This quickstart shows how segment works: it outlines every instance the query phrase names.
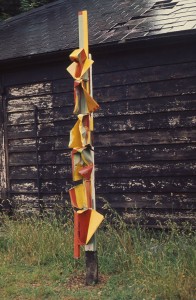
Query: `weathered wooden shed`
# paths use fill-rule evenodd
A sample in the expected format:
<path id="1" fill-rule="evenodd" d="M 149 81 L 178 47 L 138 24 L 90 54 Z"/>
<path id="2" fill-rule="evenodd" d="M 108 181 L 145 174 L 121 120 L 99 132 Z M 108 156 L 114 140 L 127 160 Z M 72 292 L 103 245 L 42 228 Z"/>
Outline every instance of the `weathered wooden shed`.
<path id="1" fill-rule="evenodd" d="M 98 206 L 102 205 L 103 200 L 110 202 L 113 207 L 124 210 L 128 218 L 136 220 L 151 227 L 163 223 L 169 219 L 181 222 L 187 221 L 194 222 L 194 215 L 196 191 L 196 114 L 196 3 L 192 0 L 167 0 L 163 1 L 149 0 L 93 0 L 89 1 L 79 0 L 61 0 L 9 19 L 0 23 L 0 96 L 1 156 L 0 160 L 1 178 L 1 199 L 11 199 L 11 207 L 26 210 L 44 210 L 53 209 L 55 205 L 64 205 L 64 201 L 69 199 L 67 191 L 72 185 L 70 158 L 70 148 L 68 150 L 69 132 L 75 122 L 73 114 L 73 81 L 66 71 L 69 61 L 68 56 L 74 48 L 78 47 L 77 11 L 88 9 L 89 25 L 90 50 L 95 61 L 93 68 L 94 96 L 102 108 L 95 114 L 95 132 L 94 139 L 96 150 L 96 189 Z"/>

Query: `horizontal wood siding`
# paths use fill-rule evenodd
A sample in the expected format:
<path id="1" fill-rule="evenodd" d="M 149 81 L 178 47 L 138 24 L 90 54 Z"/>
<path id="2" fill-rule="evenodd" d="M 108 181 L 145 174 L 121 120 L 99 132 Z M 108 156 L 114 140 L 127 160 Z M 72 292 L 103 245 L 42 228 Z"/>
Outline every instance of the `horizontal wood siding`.
<path id="1" fill-rule="evenodd" d="M 196 188 L 196 53 L 195 45 L 187 49 L 183 44 L 162 49 L 158 47 L 126 51 L 112 54 L 107 57 L 94 53 L 95 64 L 93 69 L 94 97 L 99 103 L 101 107 L 99 111 L 95 113 L 95 128 L 94 139 L 95 145 L 97 205 L 100 209 L 107 201 L 115 208 L 124 211 L 126 219 L 130 221 L 136 220 L 143 224 L 154 227 L 164 224 L 169 219 L 181 222 L 189 221 L 194 223 L 194 216 Z M 7 129 L 9 161 L 9 172 L 10 194 L 14 203 L 22 209 L 37 210 L 41 204 L 45 210 L 53 209 L 55 205 L 65 205 L 65 201 L 69 201 L 68 190 L 72 185 L 70 158 L 70 150 L 67 146 L 69 141 L 69 132 L 77 118 L 72 114 L 73 108 L 73 81 L 65 71 L 68 61 L 21 68 L 5 73 L 5 81 L 7 96 Z M 35 105 L 38 110 L 38 123 L 35 127 Z"/>
<path id="2" fill-rule="evenodd" d="M 2 97 L 0 94 L 0 187 L 1 185 L 0 194 L 0 211 L 2 207 L 1 208 L 2 198 L 2 194 L 3 178 L 3 113 L 2 108 L 3 110 L 2 101 Z M 0 87 L 0 92 L 1 90 L 1 85 Z"/>

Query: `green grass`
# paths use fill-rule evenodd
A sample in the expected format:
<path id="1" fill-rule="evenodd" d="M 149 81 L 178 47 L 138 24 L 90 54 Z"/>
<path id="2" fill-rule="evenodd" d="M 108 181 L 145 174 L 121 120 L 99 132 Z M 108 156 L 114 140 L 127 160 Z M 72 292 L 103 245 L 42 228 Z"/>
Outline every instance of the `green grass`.
<path id="1" fill-rule="evenodd" d="M 72 221 L 64 221 L 49 217 L 43 219 L 33 218 L 14 220 L 3 217 L 0 229 L 0 300 L 23 299 L 65 299 L 69 300 L 78 299 L 124 299 L 153 300 L 169 299 L 173 300 L 177 299 L 184 300 L 195 299 L 194 289 L 195 275 L 195 249 L 196 241 L 194 233 L 189 229 L 180 230 L 173 224 L 168 232 L 163 231 L 146 231 L 140 228 L 127 227 L 118 215 L 114 215 L 113 219 L 116 225 L 115 229 L 106 219 L 104 226 L 99 231 L 97 236 L 98 244 L 99 270 L 100 280 L 99 284 L 89 287 L 85 285 L 85 272 L 84 251 L 80 260 L 74 261 L 73 256 L 73 226 Z"/>

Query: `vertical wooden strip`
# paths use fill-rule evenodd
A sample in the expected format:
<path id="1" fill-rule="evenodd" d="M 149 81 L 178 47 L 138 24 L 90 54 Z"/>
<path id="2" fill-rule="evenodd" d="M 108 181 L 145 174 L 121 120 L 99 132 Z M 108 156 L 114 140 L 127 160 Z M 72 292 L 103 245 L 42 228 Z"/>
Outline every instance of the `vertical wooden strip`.
<path id="1" fill-rule="evenodd" d="M 86 260 L 86 284 L 88 285 L 92 285 L 98 282 L 98 261 L 96 249 L 96 245 L 95 236 L 94 236 L 89 244 L 85 246 Z M 79 47 L 84 49 L 86 53 L 87 58 L 89 58 L 88 32 L 88 26 L 87 11 L 81 11 L 83 12 L 79 12 L 78 16 L 79 22 Z M 94 167 L 91 176 L 91 193 L 93 198 L 92 201 L 92 208 L 96 208 L 95 201 L 95 197 L 94 176 Z M 90 87 L 89 80 L 89 72 L 86 72 L 86 76 L 84 77 L 85 87 L 88 93 L 92 94 L 92 78 L 91 81 L 91 85 Z M 92 131 L 93 123 L 93 114 L 90 115 L 91 121 L 91 129 Z M 94 151 L 93 153 L 93 164 L 94 162 Z M 92 75 L 92 68 L 91 70 L 91 77 Z"/>
<path id="2" fill-rule="evenodd" d="M 94 147 L 92 146 L 93 151 L 92 152 L 92 157 L 93 169 L 91 175 L 91 194 L 92 204 L 92 208 L 96 210 L 96 203 L 95 186 L 95 166 L 94 151 Z M 85 246 L 85 251 L 95 251 L 97 250 L 96 239 L 96 233 L 95 233 L 91 240 L 92 241 Z M 92 98 L 93 96 L 93 89 L 92 72 L 92 65 L 90 68 L 90 81 L 90 94 Z M 92 55 L 90 54 L 89 53 L 89 58 L 92 59 Z M 93 113 L 91 113 L 91 116 L 93 122 Z"/>
<path id="3" fill-rule="evenodd" d="M 87 11 L 81 11 L 78 13 L 79 33 L 79 47 L 84 49 L 86 53 L 87 57 L 91 58 L 91 55 L 89 55 L 88 35 L 88 20 Z M 92 80 L 92 66 L 90 69 L 90 75 L 88 71 L 87 74 L 88 72 L 86 79 L 87 80 L 85 84 L 86 86 L 87 92 L 90 93 L 91 97 L 93 95 Z M 92 208 L 95 209 L 96 209 L 95 200 L 95 195 L 94 176 L 94 167 L 92 172 L 91 179 L 91 186 L 92 204 Z M 93 237 L 92 242 L 85 246 L 85 251 L 96 251 L 96 247 L 95 238 L 94 239 Z M 92 151 L 93 159 L 93 165 L 94 163 L 94 151 Z M 93 122 L 93 114 L 91 114 L 90 118 L 92 119 L 92 124 Z M 92 84 L 89 84 L 89 80 L 90 82 Z M 89 74 L 90 76 L 90 81 L 89 78 Z"/>
<path id="4" fill-rule="evenodd" d="M 5 144 L 5 140 L 4 123 L 4 119 L 3 100 L 3 96 L 0 95 L 0 188 L 1 186 L 0 194 L 0 198 L 5 200 L 6 198 L 6 188 L 7 184 L 6 179 L 6 163 Z"/>
<path id="5" fill-rule="evenodd" d="M 10 188 L 9 171 L 9 167 L 8 148 L 8 141 L 7 124 L 8 120 L 7 119 L 7 104 L 6 89 L 4 89 L 2 97 L 2 101 L 3 119 L 3 142 L 4 160 L 4 178 L 5 182 L 4 189 L 5 187 L 4 193 L 5 191 L 4 196 L 6 196 L 7 197 L 9 201 L 11 201 L 10 196 Z"/>
<path id="6" fill-rule="evenodd" d="M 77 259 L 80 257 L 80 252 L 79 237 L 79 222 L 78 215 L 76 211 L 74 211 L 74 258 Z"/>
<path id="7" fill-rule="evenodd" d="M 89 50 L 88 33 L 88 18 L 87 11 L 80 11 L 78 14 L 79 33 L 79 48 L 83 48 L 85 51 L 87 59 L 89 56 Z M 85 76 L 83 76 L 83 77 L 85 81 L 85 87 L 88 93 L 89 93 L 89 72 L 86 72 Z"/>
<path id="8" fill-rule="evenodd" d="M 87 59 L 89 55 L 89 51 L 88 34 L 88 20 L 87 11 L 85 10 L 86 11 L 81 11 L 78 13 L 79 33 L 79 48 L 83 48 L 85 51 L 87 57 Z"/>
<path id="9" fill-rule="evenodd" d="M 38 195 L 39 211 L 41 216 L 43 213 L 43 200 L 41 198 L 41 182 L 40 173 L 39 158 L 39 154 L 38 149 L 39 145 L 38 140 L 38 108 L 36 105 L 34 108 L 34 118 L 35 136 L 36 154 L 36 158 L 37 176 L 37 183 Z"/>

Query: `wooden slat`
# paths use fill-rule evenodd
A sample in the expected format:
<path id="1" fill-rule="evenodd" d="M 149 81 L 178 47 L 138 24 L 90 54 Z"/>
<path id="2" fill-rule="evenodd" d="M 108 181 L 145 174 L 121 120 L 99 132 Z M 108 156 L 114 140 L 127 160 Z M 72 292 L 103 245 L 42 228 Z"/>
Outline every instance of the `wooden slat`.
<path id="1" fill-rule="evenodd" d="M 121 178 L 147 177 L 166 176 L 169 174 L 171 176 L 181 176 L 183 173 L 183 176 L 192 176 L 196 174 L 196 162 L 188 161 L 183 162 L 179 161 L 174 162 L 165 162 L 149 163 L 145 162 L 137 163 L 120 163 L 106 164 L 104 163 L 96 165 L 96 178 L 119 178 L 119 173 Z M 39 169 L 41 179 L 72 178 L 72 172 L 71 165 L 59 165 L 54 162 L 51 164 L 48 158 L 48 165 L 39 164 Z M 24 166 L 18 165 L 10 167 L 10 179 L 33 179 L 37 178 L 37 170 L 36 166 Z"/>
<path id="2" fill-rule="evenodd" d="M 132 69 L 121 71 L 117 71 L 105 73 L 98 74 L 93 77 L 94 81 L 94 85 L 96 88 L 101 87 L 107 87 L 119 85 L 134 84 L 140 82 L 153 82 L 162 80 L 175 79 L 180 78 L 178 79 L 194 76 L 196 76 L 196 61 L 186 63 L 157 66 L 153 66 L 141 68 Z M 107 81 L 106 79 L 107 76 Z"/>
<path id="3" fill-rule="evenodd" d="M 154 131 L 146 131 L 124 132 L 115 132 L 115 136 L 113 132 L 109 133 L 95 133 L 95 147 L 98 146 L 104 147 L 123 146 L 144 145 L 179 144 L 187 144 L 196 142 L 196 129 L 180 129 L 178 130 L 174 130 L 160 131 L 162 130 Z M 9 139 L 14 139 L 19 138 L 24 139 L 32 136 L 33 130 L 32 128 L 29 128 L 29 131 L 20 132 L 14 135 L 14 131 L 11 133 L 9 133 Z M 69 141 L 69 135 L 62 137 L 64 141 L 65 146 L 67 146 Z M 46 137 L 51 138 L 48 133 Z M 53 128 L 50 128 L 51 132 L 53 131 Z M 56 136 L 59 133 L 55 132 Z"/>
<path id="4" fill-rule="evenodd" d="M 112 117 L 108 116 L 107 118 L 96 118 L 95 131 L 98 132 L 124 131 L 146 130 L 157 129 L 180 128 L 184 127 L 186 128 L 190 127 L 191 128 L 196 127 L 196 111 L 192 111 L 188 112 L 184 111 L 183 113 L 173 112 L 150 114 L 126 116 L 116 116 Z"/>
<path id="5" fill-rule="evenodd" d="M 175 217 L 176 212 L 180 212 L 184 214 L 184 212 L 189 212 L 190 217 L 192 217 L 195 209 L 195 198 L 196 194 L 184 193 L 182 194 L 178 193 L 162 195 L 158 194 L 139 194 L 135 194 L 97 194 L 97 202 L 98 210 L 104 208 L 103 211 L 104 214 L 111 213 L 110 208 L 120 209 L 132 211 L 142 214 L 142 212 L 151 213 L 153 212 L 157 214 L 161 212 L 167 214 L 169 210 L 171 212 L 175 210 L 174 217 Z M 45 207 L 51 207 L 61 205 L 61 209 L 65 205 L 65 201 L 69 202 L 68 195 L 64 194 L 62 200 L 62 194 L 56 194 L 54 193 L 50 194 L 45 193 L 43 197 L 43 202 Z M 26 193 L 22 192 L 13 194 L 13 202 L 20 202 L 20 206 L 25 204 L 27 208 L 30 202 L 31 203 L 38 207 L 38 198 L 36 194 L 30 193 Z"/>
<path id="6" fill-rule="evenodd" d="M 102 103 L 103 109 L 101 108 L 107 115 L 107 109 L 111 109 L 111 113 L 117 112 L 115 113 L 125 114 L 128 112 L 132 114 L 144 113 L 151 112 L 165 111 L 172 110 L 170 111 L 186 110 L 195 109 L 195 94 L 190 94 L 188 90 L 187 93 L 180 93 L 174 97 L 170 96 L 166 96 L 162 95 L 158 97 L 144 97 L 144 99 L 140 98 L 141 104 L 137 102 L 131 102 L 137 99 L 126 97 L 128 96 L 123 97 L 119 96 L 118 99 L 115 99 L 115 103 L 113 103 L 113 99 L 107 98 L 100 99 L 99 102 Z M 35 104 L 39 110 L 51 109 L 56 107 L 56 111 L 54 108 L 53 114 L 58 118 L 58 107 L 66 107 L 64 110 L 65 114 L 68 116 L 73 109 L 73 93 L 64 94 L 40 96 L 36 97 L 21 98 L 8 101 L 8 111 L 13 113 L 20 112 L 33 111 Z M 123 103 L 120 101 L 125 101 L 126 99 L 130 100 Z M 119 106 L 115 110 L 115 105 Z M 41 114 L 41 120 L 43 117 Z"/>
<path id="7" fill-rule="evenodd" d="M 196 126 L 196 111 L 185 111 L 181 112 L 172 112 L 153 113 L 129 115 L 120 115 L 116 116 L 114 115 L 107 116 L 107 120 L 104 116 L 95 118 L 95 128 L 96 132 L 120 131 L 133 130 L 141 130 L 162 128 L 191 127 Z M 66 112 L 61 111 L 62 115 L 57 113 L 57 116 L 51 115 L 45 119 L 39 119 L 40 126 L 38 134 L 42 135 L 42 131 L 47 130 L 50 134 L 50 128 L 55 127 L 60 134 L 61 129 L 65 132 L 69 130 L 77 118 L 72 117 L 66 118 Z M 33 112 L 27 113 L 18 113 L 10 115 L 8 119 L 8 124 L 16 127 L 18 131 L 24 131 L 25 126 L 21 126 L 22 125 L 34 125 L 34 116 Z M 13 131 L 15 127 L 14 128 L 9 126 L 8 128 L 9 132 Z M 20 124 L 20 127 L 16 125 Z M 69 119 L 71 120 L 69 123 Z"/>
<path id="8" fill-rule="evenodd" d="M 117 163 L 125 163 L 144 162 L 169 161 L 186 160 L 184 161 L 196 159 L 196 144 L 175 144 L 173 145 L 156 145 L 130 146 L 108 148 L 106 147 L 96 147 L 96 163 L 103 163 L 103 157 L 108 158 L 104 162 L 104 164 Z M 40 144 L 39 147 L 39 151 L 40 163 L 48 162 L 48 164 L 51 164 L 51 158 L 55 156 L 56 158 L 56 163 L 64 165 L 70 164 L 70 149 L 65 149 L 62 138 L 62 144 L 60 144 L 60 140 L 57 138 L 58 148 L 55 149 L 55 140 L 51 140 L 47 140 L 48 143 Z M 9 148 L 10 150 L 10 158 L 11 156 L 10 164 L 19 164 L 23 162 L 23 156 L 25 161 L 29 160 L 29 155 L 25 160 L 26 153 L 30 152 L 30 155 L 35 152 L 34 145 L 30 146 L 23 143 L 23 141 L 21 138 L 21 143 L 14 144 L 10 144 Z M 19 140 L 14 140 L 10 142 L 14 142 Z"/>
<path id="9" fill-rule="evenodd" d="M 95 118 L 98 116 L 105 116 L 118 115 L 116 116 L 123 115 L 135 115 L 151 113 L 170 112 L 183 112 L 187 110 L 190 111 L 195 110 L 196 104 L 196 94 L 188 94 L 186 95 L 181 95 L 173 97 L 174 96 L 166 97 L 158 97 L 152 98 L 140 99 L 140 101 L 136 100 L 126 100 L 111 102 L 105 102 L 101 103 L 101 108 L 95 114 Z"/>
<path id="10" fill-rule="evenodd" d="M 166 176 L 165 178 L 161 177 L 135 178 L 126 179 L 128 178 L 121 178 L 121 180 L 113 178 L 111 179 L 104 179 L 104 182 L 97 178 L 96 182 L 97 192 L 100 193 L 104 190 L 105 193 L 110 193 L 114 192 L 118 193 L 125 192 L 130 192 L 134 193 L 147 192 L 154 193 L 159 192 L 163 193 L 172 192 L 196 192 L 196 177 L 172 177 Z"/>
<path id="11" fill-rule="evenodd" d="M 36 180 L 12 180 L 11 183 L 11 191 L 14 192 L 20 192 L 18 193 L 28 192 L 33 193 L 31 192 L 36 192 L 38 191 L 37 182 Z"/>
<path id="12" fill-rule="evenodd" d="M 129 49 L 118 52 L 118 60 L 115 53 L 110 53 L 110 57 L 106 61 L 104 50 L 99 55 L 96 53 L 92 53 L 96 63 L 94 65 L 94 74 L 101 73 L 107 73 L 109 69 L 112 72 L 119 71 L 124 71 L 128 69 L 150 67 L 162 65 L 167 65 L 169 69 L 169 67 L 175 63 L 183 63 L 188 62 L 195 61 L 195 57 L 196 47 L 192 43 L 188 45 L 184 43 L 179 45 L 167 45 L 167 54 L 165 51 L 165 47 L 157 46 L 153 46 L 147 49 L 145 48 L 137 48 L 135 49 L 130 47 Z"/>
<path id="13" fill-rule="evenodd" d="M 23 98 L 14 99 L 8 100 L 7 111 L 15 113 L 15 112 L 34 111 L 35 106 L 37 106 L 39 110 L 40 109 L 45 109 L 52 108 L 53 106 L 53 99 L 52 95 L 50 95 L 46 94 L 48 95 L 33 97 L 27 97 L 24 95 L 25 97 Z"/>
<path id="14" fill-rule="evenodd" d="M 20 165 L 20 166 L 25 165 L 36 165 L 36 152 L 30 153 L 32 152 L 27 152 L 25 153 L 13 153 L 9 155 L 9 166 Z"/>
<path id="15" fill-rule="evenodd" d="M 34 124 L 28 124 L 26 125 L 17 126 L 9 127 L 8 130 L 8 139 L 13 139 L 24 138 L 22 139 L 34 138 L 36 134 L 35 129 L 35 128 Z"/>
<path id="16" fill-rule="evenodd" d="M 8 80 L 9 86 L 23 85 L 36 84 L 42 82 L 50 82 L 56 80 L 60 78 L 64 78 L 65 79 L 70 78 L 70 75 L 66 72 L 65 71 L 68 64 L 70 64 L 68 57 L 64 57 L 63 61 L 55 61 L 55 62 L 50 60 L 50 63 L 43 63 L 45 64 L 35 63 L 35 62 L 29 66 L 22 67 L 19 71 L 18 68 L 11 68 L 11 72 L 5 72 L 7 76 Z"/>
<path id="17" fill-rule="evenodd" d="M 23 96 L 29 96 L 36 95 L 47 94 L 52 92 L 52 87 L 51 82 L 39 82 L 41 83 L 29 84 L 25 85 L 21 85 L 10 87 L 7 88 L 7 97 L 10 98 L 15 98 Z"/>
<path id="18" fill-rule="evenodd" d="M 10 167 L 10 179 L 16 179 L 14 180 L 21 179 L 37 179 L 37 167 L 36 165 L 26 166 L 27 165 L 23 166 L 19 165 L 18 166 L 14 166 Z"/>
<path id="19" fill-rule="evenodd" d="M 161 133 L 160 129 L 167 129 L 174 128 L 176 132 L 176 128 L 191 128 L 193 133 L 193 143 L 194 141 L 194 135 L 196 123 L 195 113 L 193 112 L 182 113 L 182 116 L 177 113 L 173 113 L 162 115 L 149 115 L 146 119 L 139 116 L 135 117 L 131 116 L 119 117 L 115 117 L 107 118 L 107 120 L 97 119 L 95 128 L 96 130 L 96 136 L 99 135 L 100 137 L 104 134 L 110 138 L 113 132 L 117 132 L 115 136 L 113 135 L 112 137 L 117 139 L 118 134 L 122 134 L 122 138 L 124 135 L 124 133 L 132 138 L 135 134 L 141 135 L 143 130 L 148 130 L 149 133 L 152 133 L 152 140 L 156 132 L 153 130 L 157 130 L 157 133 Z M 43 136 L 47 137 L 60 135 L 64 135 L 68 134 L 71 129 L 74 125 L 77 119 L 65 122 L 47 123 L 38 125 L 38 136 L 43 137 Z M 24 124 L 26 125 L 14 126 L 8 126 L 8 139 L 27 138 L 33 138 L 35 135 L 35 128 L 34 124 Z M 169 132 L 165 131 L 165 133 L 161 136 L 167 136 Z M 186 138 L 189 138 L 190 132 L 188 132 Z M 179 129 L 177 136 L 181 133 Z"/>
<path id="20" fill-rule="evenodd" d="M 36 145 L 35 138 L 31 138 L 33 139 L 18 139 L 10 140 L 8 144 L 9 149 L 9 153 L 20 151 L 25 152 L 30 151 L 36 151 Z"/>
<path id="21" fill-rule="evenodd" d="M 100 146 L 109 147 L 118 146 L 122 146 L 145 145 L 153 145 L 183 143 L 187 143 L 187 144 L 196 142 L 196 129 L 185 130 L 187 129 L 177 129 L 179 130 L 150 131 L 150 130 L 146 131 L 124 132 L 116 132 L 115 135 L 112 133 L 105 133 L 95 134 L 95 147 L 99 145 Z"/>
<path id="22" fill-rule="evenodd" d="M 175 79 L 189 78 L 196 75 L 196 61 L 179 64 L 176 64 L 156 66 L 151 66 L 147 67 L 130 69 L 115 71 L 111 72 L 110 68 L 108 72 L 103 72 L 99 74 L 94 74 L 93 79 L 95 89 L 96 88 L 102 88 L 113 87 L 121 85 L 131 85 L 139 83 L 144 83 L 160 81 L 164 81 L 170 79 L 172 80 Z M 55 93 L 65 93 L 70 91 L 72 86 L 72 80 L 63 78 L 62 79 L 56 80 L 53 85 Z"/>
<path id="23" fill-rule="evenodd" d="M 178 79 L 147 83 L 141 83 L 130 85 L 111 87 L 94 89 L 94 96 L 98 103 L 100 99 L 107 101 L 116 101 L 120 99 L 139 99 L 152 97 L 173 96 L 180 95 L 184 93 L 196 93 L 196 88 L 195 83 L 196 77 L 190 77 L 192 78 Z"/>
<path id="24" fill-rule="evenodd" d="M 96 154 L 95 158 L 97 163 L 102 163 L 106 164 L 115 162 L 117 163 L 122 162 L 126 163 L 130 162 L 131 163 L 143 161 L 141 162 L 147 162 L 152 161 L 150 162 L 163 161 L 170 161 L 183 160 L 196 159 L 196 144 L 169 144 L 165 145 L 141 145 L 143 146 L 133 145 L 121 147 L 108 148 L 106 147 L 102 148 L 96 147 Z M 103 162 L 103 157 L 106 158 Z"/>
<path id="25" fill-rule="evenodd" d="M 154 163 L 156 162 L 150 163 L 146 162 L 136 163 L 129 163 L 121 164 L 123 163 L 103 164 L 99 164 L 97 167 L 96 178 L 118 178 L 120 173 L 120 178 L 144 177 L 169 176 L 175 176 L 173 177 L 184 175 L 182 176 L 196 175 L 196 162 L 187 161 L 183 162 L 175 161 L 177 162 L 160 162 Z"/>
<path id="26" fill-rule="evenodd" d="M 184 177 L 186 176 L 171 177 L 167 176 L 165 177 L 159 177 L 137 178 L 121 178 L 121 180 L 114 178 L 110 178 L 102 180 L 98 178 L 96 180 L 96 189 L 97 193 L 106 193 L 104 194 L 113 193 L 174 193 L 185 192 L 196 193 L 196 179 L 194 176 Z M 60 192 L 67 192 L 73 186 L 73 181 L 69 178 L 61 179 L 57 178 L 53 180 L 41 180 L 41 192 Z M 36 190 L 36 182 L 32 180 L 16 180 L 12 182 L 12 191 L 32 191 Z"/>
<path id="27" fill-rule="evenodd" d="M 97 85 L 99 86 L 94 85 L 94 97 L 99 101 L 115 101 L 119 99 L 139 99 L 149 97 L 166 96 L 177 95 L 181 95 L 182 93 L 195 92 L 195 87 L 194 83 L 196 79 L 196 75 L 191 76 L 187 78 L 183 76 L 183 72 L 180 78 L 171 78 L 173 79 L 168 78 L 164 80 L 146 81 L 138 80 L 131 83 L 125 83 L 119 77 L 119 84 L 114 85 L 107 83 L 109 84 Z M 55 89 L 56 93 L 67 93 L 71 92 L 71 86 L 68 86 L 64 80 L 54 83 L 57 87 Z M 105 82 L 108 82 L 106 78 L 111 76 L 106 73 L 105 78 Z M 120 76 L 123 77 L 123 71 Z M 113 78 L 113 74 L 111 75 Z"/>
<path id="28" fill-rule="evenodd" d="M 139 102 L 126 100 L 127 101 L 119 101 L 106 103 L 102 103 L 100 109 L 94 115 L 96 119 L 95 120 L 96 122 L 97 117 L 119 116 L 127 116 L 149 114 L 168 112 L 174 113 L 178 111 L 180 115 L 187 111 L 195 111 L 196 103 L 196 95 L 194 94 L 192 95 L 186 95 L 175 97 L 165 97 L 140 100 Z M 66 105 L 64 100 L 61 107 L 53 107 L 45 109 L 43 103 L 34 102 L 39 105 L 38 118 L 39 123 L 43 123 L 65 121 L 73 119 L 73 105 Z M 24 102 L 20 103 L 14 103 L 13 107 L 9 106 L 10 111 L 8 115 L 8 125 L 28 124 L 32 124 L 34 121 L 34 106 L 30 103 L 31 99 L 29 99 L 29 105 L 24 106 Z M 47 106 L 49 102 L 47 100 L 46 104 Z M 26 111 L 22 111 L 23 109 L 27 109 Z"/>
<path id="29" fill-rule="evenodd" d="M 110 206 L 114 208 L 121 208 L 128 209 L 126 208 L 139 209 L 171 209 L 184 210 L 191 209 L 189 210 L 195 209 L 195 201 L 196 193 L 168 193 L 164 194 L 144 193 L 127 193 L 129 194 L 123 193 L 118 194 L 114 193 L 106 194 L 103 193 L 97 194 L 97 203 L 99 208 L 104 206 L 109 209 Z"/>

